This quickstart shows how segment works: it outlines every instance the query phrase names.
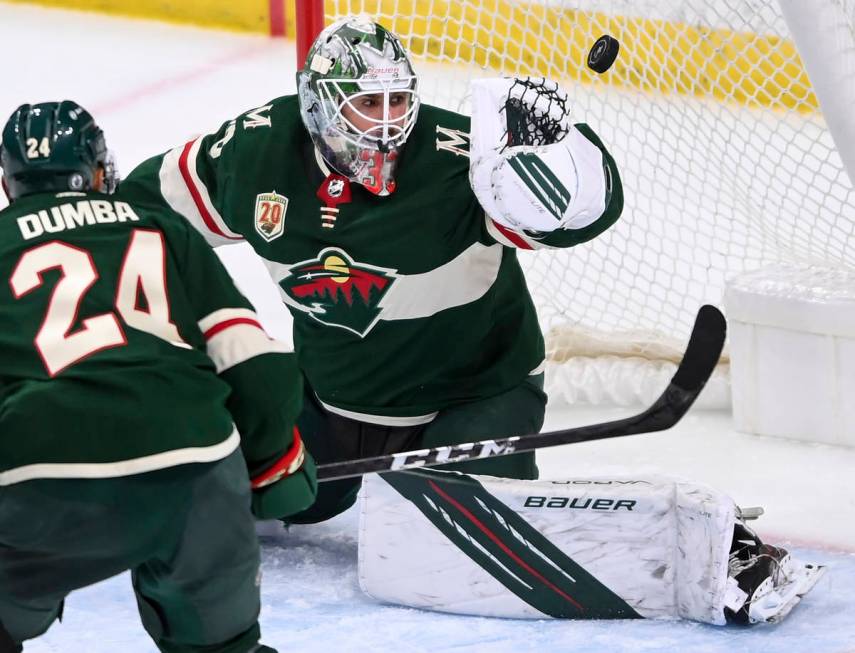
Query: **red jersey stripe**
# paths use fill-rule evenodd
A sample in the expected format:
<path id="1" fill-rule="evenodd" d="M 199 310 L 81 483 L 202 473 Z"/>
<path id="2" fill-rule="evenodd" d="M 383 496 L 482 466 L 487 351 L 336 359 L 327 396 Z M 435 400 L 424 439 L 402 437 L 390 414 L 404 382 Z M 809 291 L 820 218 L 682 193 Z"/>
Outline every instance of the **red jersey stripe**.
<path id="1" fill-rule="evenodd" d="M 236 325 L 241 324 L 249 325 L 257 328 L 263 331 L 261 324 L 257 321 L 249 318 L 234 318 L 217 323 L 204 332 L 204 336 L 206 340 L 210 340 L 211 338 L 224 330 Z"/>
<path id="2" fill-rule="evenodd" d="M 297 471 L 303 464 L 305 457 L 305 452 L 299 431 L 296 425 L 293 428 L 293 443 L 287 452 L 266 471 L 250 480 L 252 489 L 258 489 L 274 483 L 282 478 L 290 475 Z"/>
<path id="3" fill-rule="evenodd" d="M 493 224 L 500 232 L 504 236 L 514 244 L 517 248 L 530 250 L 535 249 L 530 245 L 518 234 L 493 220 Z"/>
<path id="4" fill-rule="evenodd" d="M 189 154 L 196 140 L 191 140 L 185 145 L 183 150 L 179 159 L 179 168 L 181 175 L 206 226 L 209 230 L 219 236 L 234 240 L 239 240 L 241 239 L 225 234 L 218 226 L 208 210 L 201 195 L 197 186 L 192 178 L 188 164 Z"/>

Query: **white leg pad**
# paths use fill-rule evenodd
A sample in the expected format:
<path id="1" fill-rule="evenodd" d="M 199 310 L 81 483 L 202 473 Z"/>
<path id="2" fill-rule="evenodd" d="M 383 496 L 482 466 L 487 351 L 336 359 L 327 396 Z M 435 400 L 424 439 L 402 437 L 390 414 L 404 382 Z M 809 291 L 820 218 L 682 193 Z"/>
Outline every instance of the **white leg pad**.
<path id="1" fill-rule="evenodd" d="M 376 474 L 365 477 L 360 500 L 359 575 L 361 588 L 372 597 L 394 604 L 453 613 L 518 618 L 550 617 L 525 598 L 536 583 L 580 607 L 578 617 L 599 618 L 582 576 L 591 577 L 620 599 L 638 616 L 649 618 L 683 618 L 714 624 L 724 624 L 723 607 L 734 598 L 728 592 L 728 561 L 736 510 L 732 499 L 710 488 L 681 480 L 658 477 L 591 478 L 556 481 L 525 481 L 433 471 L 433 481 L 417 480 L 407 492 L 409 499 Z M 528 574 L 537 564 L 548 572 Z M 474 498 L 467 503 L 464 486 Z M 577 565 L 576 579 L 568 564 Z"/>

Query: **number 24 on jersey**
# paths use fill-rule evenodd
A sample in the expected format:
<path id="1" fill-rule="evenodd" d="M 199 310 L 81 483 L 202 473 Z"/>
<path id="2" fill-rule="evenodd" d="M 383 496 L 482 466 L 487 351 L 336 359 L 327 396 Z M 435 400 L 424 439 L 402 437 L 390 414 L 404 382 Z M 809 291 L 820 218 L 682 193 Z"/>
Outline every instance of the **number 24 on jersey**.
<path id="1" fill-rule="evenodd" d="M 80 320 L 79 328 L 74 329 L 81 303 L 86 293 L 100 277 L 90 251 L 59 241 L 54 241 L 33 247 L 21 255 L 9 280 L 15 298 L 20 299 L 43 284 L 43 273 L 58 268 L 60 276 L 50 296 L 43 321 L 34 339 L 34 344 L 49 374 L 53 376 L 70 366 L 101 350 L 127 345 L 127 340 L 120 319 L 130 327 L 151 333 L 174 344 L 186 346 L 170 316 L 165 274 L 165 247 L 162 233 L 156 230 L 134 229 L 131 234 L 119 274 L 114 309 Z M 145 294 L 145 308 L 139 308 L 138 292 Z"/>

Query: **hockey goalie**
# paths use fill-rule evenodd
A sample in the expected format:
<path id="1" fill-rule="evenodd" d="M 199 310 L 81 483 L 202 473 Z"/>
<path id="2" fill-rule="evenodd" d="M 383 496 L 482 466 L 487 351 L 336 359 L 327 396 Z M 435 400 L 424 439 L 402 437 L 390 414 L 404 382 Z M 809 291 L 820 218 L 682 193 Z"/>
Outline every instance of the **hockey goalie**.
<path id="1" fill-rule="evenodd" d="M 422 471 L 367 476 L 362 487 L 359 550 L 359 584 L 368 595 L 395 604 L 454 613 L 496 617 L 605 619 L 642 618 L 688 619 L 711 624 L 776 622 L 782 620 L 825 572 L 821 566 L 796 562 L 786 550 L 763 543 L 745 523 L 746 515 L 725 494 L 696 483 L 671 478 L 599 478 L 535 481 L 466 475 L 456 471 Z M 557 229 L 583 229 L 600 215 L 612 184 L 600 153 L 568 120 L 567 95 L 553 82 L 541 79 L 486 79 L 473 81 L 470 182 L 480 204 L 496 226 L 536 239 Z"/>

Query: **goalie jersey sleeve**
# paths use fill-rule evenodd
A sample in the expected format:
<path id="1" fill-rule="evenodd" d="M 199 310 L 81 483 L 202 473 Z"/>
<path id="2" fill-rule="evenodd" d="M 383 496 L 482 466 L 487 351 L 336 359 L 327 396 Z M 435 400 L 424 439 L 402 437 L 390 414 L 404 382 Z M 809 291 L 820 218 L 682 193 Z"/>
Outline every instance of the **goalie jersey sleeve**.
<path id="1" fill-rule="evenodd" d="M 231 228 L 224 217 L 230 215 L 229 211 L 223 209 L 224 200 L 227 196 L 230 179 L 227 166 L 230 157 L 222 158 L 223 151 L 234 134 L 234 122 L 224 124 L 216 133 L 193 139 L 182 145 L 142 163 L 122 185 L 125 190 L 131 189 L 136 194 L 146 196 L 155 201 L 164 201 L 173 210 L 189 222 L 205 239 L 212 246 L 237 243 L 243 240 L 242 236 Z"/>
<path id="2" fill-rule="evenodd" d="M 198 234 L 175 216 L 163 220 L 164 207 L 122 189 L 112 196 L 90 193 L 39 194 L 20 199 L 3 211 L 0 223 L 0 347 L 0 486 L 38 478 L 90 478 L 123 476 L 186 463 L 218 460 L 241 445 L 249 464 L 261 469 L 290 445 L 301 398 L 300 378 L 291 354 L 266 336 L 248 302 L 237 290 L 218 258 Z"/>

